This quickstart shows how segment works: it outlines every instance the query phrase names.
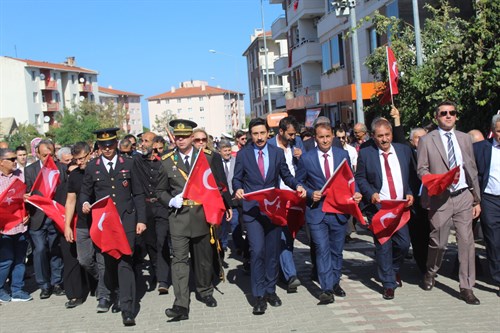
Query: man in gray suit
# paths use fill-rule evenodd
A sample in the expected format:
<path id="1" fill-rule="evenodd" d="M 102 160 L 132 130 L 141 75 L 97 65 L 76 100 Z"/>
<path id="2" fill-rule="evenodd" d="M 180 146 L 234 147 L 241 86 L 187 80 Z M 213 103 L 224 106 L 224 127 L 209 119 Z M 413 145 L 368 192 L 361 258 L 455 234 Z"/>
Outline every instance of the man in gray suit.
<path id="1" fill-rule="evenodd" d="M 422 206 L 429 210 L 429 216 L 431 228 L 427 262 L 427 271 L 423 278 L 422 288 L 427 291 L 433 288 L 435 281 L 435 277 L 441 265 L 446 247 L 451 226 L 453 225 L 456 229 L 460 267 L 459 274 L 460 298 L 468 304 L 479 305 L 480 301 L 474 296 L 472 289 L 475 283 L 475 250 L 472 229 L 472 220 L 478 217 L 481 211 L 479 203 L 480 201 L 478 175 L 470 136 L 454 129 L 457 118 L 457 112 L 456 105 L 449 101 L 444 101 L 437 106 L 435 112 L 438 128 L 420 139 L 418 150 L 418 174 L 420 178 L 427 174 L 443 174 L 456 166 L 460 166 L 460 177 L 445 191 L 439 195 L 429 197 L 424 189 L 422 196 Z"/>

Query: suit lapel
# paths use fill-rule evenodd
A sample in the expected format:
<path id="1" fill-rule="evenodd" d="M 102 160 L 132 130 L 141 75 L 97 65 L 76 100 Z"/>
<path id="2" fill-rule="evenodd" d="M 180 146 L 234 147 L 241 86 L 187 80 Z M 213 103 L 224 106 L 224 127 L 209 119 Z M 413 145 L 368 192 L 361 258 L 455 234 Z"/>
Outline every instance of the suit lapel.
<path id="1" fill-rule="evenodd" d="M 432 139 L 434 144 L 438 151 L 443 161 L 448 168 L 449 168 L 449 164 L 447 154 L 439 133 L 438 129 L 428 135 L 432 135 Z"/>
<path id="2" fill-rule="evenodd" d="M 276 155 L 278 154 L 273 153 L 271 147 L 268 143 L 267 147 L 269 164 L 268 167 L 265 177 L 265 179 L 266 181 L 271 174 L 275 174 L 276 160 Z M 280 149 L 282 148 L 277 148 Z"/>
<path id="3" fill-rule="evenodd" d="M 317 153 L 312 157 L 312 161 L 313 165 L 312 170 L 318 170 L 320 178 L 325 182 L 326 182 L 326 178 L 323 171 L 322 173 L 322 170 L 321 163 L 319 159 L 318 149 L 317 147 L 313 149 Z"/>

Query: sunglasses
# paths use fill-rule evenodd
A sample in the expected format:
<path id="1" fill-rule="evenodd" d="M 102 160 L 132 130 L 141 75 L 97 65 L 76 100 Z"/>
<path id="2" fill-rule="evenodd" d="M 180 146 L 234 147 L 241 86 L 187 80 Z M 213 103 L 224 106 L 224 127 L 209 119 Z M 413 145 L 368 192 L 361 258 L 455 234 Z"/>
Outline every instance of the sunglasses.
<path id="1" fill-rule="evenodd" d="M 196 138 L 195 137 L 194 142 L 201 143 L 201 142 L 205 143 L 207 142 L 207 138 Z"/>
<path id="2" fill-rule="evenodd" d="M 18 157 L 13 157 L 9 158 L 4 158 L 1 160 L 8 160 L 12 162 L 16 162 L 17 158 Z"/>
<path id="3" fill-rule="evenodd" d="M 451 116 L 456 116 L 458 112 L 455 110 L 451 110 L 453 111 L 440 111 L 439 113 L 439 117 L 444 117 L 448 115 L 449 114 Z"/>

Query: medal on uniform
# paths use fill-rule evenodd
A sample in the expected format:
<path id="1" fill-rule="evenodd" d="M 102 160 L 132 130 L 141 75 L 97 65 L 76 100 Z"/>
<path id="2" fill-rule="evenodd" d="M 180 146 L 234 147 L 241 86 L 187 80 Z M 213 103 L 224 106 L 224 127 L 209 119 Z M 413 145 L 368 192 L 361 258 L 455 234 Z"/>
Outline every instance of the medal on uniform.
<path id="1" fill-rule="evenodd" d="M 129 184 L 127 180 L 124 180 L 122 183 L 123 187 L 128 187 Z"/>
<path id="2" fill-rule="evenodd" d="M 177 171 L 177 169 L 176 165 L 173 165 L 172 167 L 172 171 L 175 171 L 173 172 Z"/>

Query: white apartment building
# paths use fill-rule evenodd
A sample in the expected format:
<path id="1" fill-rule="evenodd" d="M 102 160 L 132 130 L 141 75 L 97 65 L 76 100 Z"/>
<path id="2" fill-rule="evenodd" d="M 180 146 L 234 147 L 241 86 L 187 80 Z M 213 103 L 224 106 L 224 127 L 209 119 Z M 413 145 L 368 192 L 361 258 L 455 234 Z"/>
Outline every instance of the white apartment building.
<path id="1" fill-rule="evenodd" d="M 196 122 L 200 128 L 204 128 L 207 132 L 215 137 L 220 137 L 222 133 L 227 133 L 232 134 L 245 126 L 244 94 L 239 92 L 210 86 L 206 81 L 195 80 L 180 82 L 179 88 L 173 87 L 167 92 L 147 98 L 149 116 L 151 127 L 155 123 L 155 119 L 187 119 Z"/>
<path id="2" fill-rule="evenodd" d="M 125 120 L 122 125 L 122 129 L 124 133 L 136 135 L 143 132 L 143 128 L 141 104 L 140 100 L 142 95 L 135 93 L 114 89 L 110 86 L 106 88 L 99 86 L 98 89 L 99 94 L 98 97 L 99 103 L 105 105 L 112 103 L 115 107 L 124 109 L 125 113 Z"/>
<path id="3" fill-rule="evenodd" d="M 70 109 L 84 99 L 95 101 L 95 96 L 98 92 L 97 78 L 98 72 L 96 71 L 76 66 L 74 57 L 69 57 L 62 64 L 0 56 L 0 117 L 14 117 L 18 124 L 26 123 L 35 125 L 39 132 L 44 133 L 49 130 L 49 126 L 55 123 L 54 115 L 66 108 Z"/>
<path id="4" fill-rule="evenodd" d="M 290 86 L 287 75 L 278 75 L 275 71 L 274 64 L 275 60 L 285 57 L 288 53 L 287 38 L 281 39 L 277 38 L 273 39 L 270 31 L 265 33 L 267 51 L 267 62 L 269 74 L 269 88 L 267 84 L 266 72 L 266 54 L 264 44 L 264 35 L 262 29 L 255 29 L 253 34 L 250 39 L 251 43 L 243 54 L 247 59 L 247 67 L 250 92 L 249 96 L 251 112 L 251 118 L 260 117 L 266 115 L 269 111 L 269 107 L 268 88 L 270 91 L 272 112 L 284 111 L 285 107 L 285 94 L 290 90 Z"/>

